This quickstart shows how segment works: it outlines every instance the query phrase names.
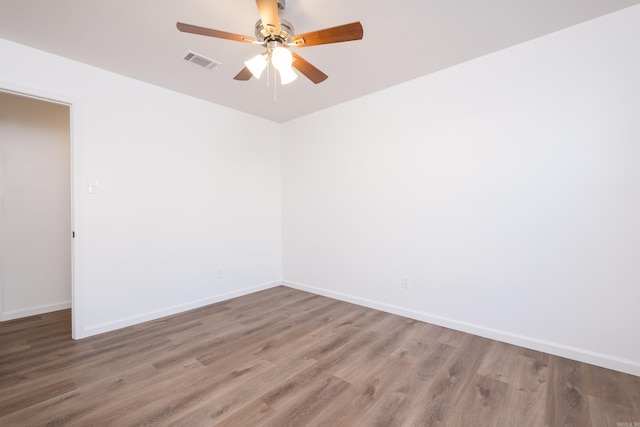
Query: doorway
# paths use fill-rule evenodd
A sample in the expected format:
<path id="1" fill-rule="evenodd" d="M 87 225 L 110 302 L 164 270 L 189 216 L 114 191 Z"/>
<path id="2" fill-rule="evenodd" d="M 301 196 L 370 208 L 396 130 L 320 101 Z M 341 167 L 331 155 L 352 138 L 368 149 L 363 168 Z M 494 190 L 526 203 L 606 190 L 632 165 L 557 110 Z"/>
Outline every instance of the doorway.
<path id="1" fill-rule="evenodd" d="M 73 282 L 72 147 L 71 108 L 70 104 L 0 89 L 0 320 L 10 320 L 65 309 L 72 308 Z"/>

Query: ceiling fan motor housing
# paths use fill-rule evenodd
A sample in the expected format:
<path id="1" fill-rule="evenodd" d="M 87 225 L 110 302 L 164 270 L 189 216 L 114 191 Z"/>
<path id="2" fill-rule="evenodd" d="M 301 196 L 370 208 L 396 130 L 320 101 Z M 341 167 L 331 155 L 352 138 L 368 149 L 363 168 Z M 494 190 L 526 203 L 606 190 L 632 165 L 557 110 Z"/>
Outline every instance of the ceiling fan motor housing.
<path id="1" fill-rule="evenodd" d="M 280 19 L 280 34 L 273 34 L 266 29 L 261 19 L 257 21 L 255 27 L 255 36 L 257 41 L 261 43 L 266 42 L 272 41 L 276 41 L 283 45 L 291 43 L 291 39 L 295 34 L 294 29 L 292 24 L 286 20 Z"/>

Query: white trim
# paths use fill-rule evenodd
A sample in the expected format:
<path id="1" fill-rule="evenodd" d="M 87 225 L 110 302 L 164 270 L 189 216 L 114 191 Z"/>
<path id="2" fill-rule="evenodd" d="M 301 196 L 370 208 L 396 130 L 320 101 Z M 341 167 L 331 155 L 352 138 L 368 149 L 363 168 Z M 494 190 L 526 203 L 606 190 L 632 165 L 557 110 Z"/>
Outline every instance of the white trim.
<path id="1" fill-rule="evenodd" d="M 234 291 L 212 296 L 205 298 L 152 311 L 145 313 L 86 327 L 83 332 L 85 337 L 104 333 L 164 317 L 209 305 L 230 299 L 282 285 L 282 281 L 274 281 L 253 286 Z"/>
<path id="2" fill-rule="evenodd" d="M 80 133 L 82 102 L 78 99 L 54 93 L 31 87 L 27 87 L 11 82 L 0 80 L 0 91 L 44 101 L 69 106 L 70 121 L 69 125 L 70 129 L 71 195 L 71 231 L 78 231 L 81 218 L 78 193 L 80 174 L 80 163 L 81 131 Z M 77 239 L 71 239 L 71 279 L 72 297 L 71 301 L 72 317 L 72 339 L 78 339 L 83 338 L 82 332 L 84 327 L 80 294 L 81 286 L 78 257 L 79 253 Z M 9 313 L 2 314 L 3 306 L 0 305 L 0 317 L 5 318 Z M 0 293 L 3 292 L 3 284 L 0 280 Z M 2 297 L 0 303 L 4 304 Z"/>
<path id="3" fill-rule="evenodd" d="M 283 280 L 282 285 L 289 287 L 336 299 L 425 322 L 487 338 L 583 362 L 635 375 L 640 377 L 640 362 L 562 344 L 491 328 L 476 324 L 461 321 L 420 311 L 414 310 L 355 296 L 308 285 L 301 283 Z"/>
<path id="4" fill-rule="evenodd" d="M 71 308 L 71 301 L 67 301 L 54 304 L 50 304 L 39 306 L 8 312 L 2 313 L 0 320 L 4 321 L 42 314 Z"/>
<path id="5" fill-rule="evenodd" d="M 83 229 L 82 217 L 80 214 L 80 195 L 81 187 L 79 184 L 83 176 L 81 173 L 82 162 L 81 161 L 81 141 L 82 105 L 80 101 L 72 101 L 70 105 L 70 123 L 71 163 L 72 167 L 71 184 L 71 201 L 72 205 L 71 222 L 71 229 L 75 236 L 71 241 L 72 255 L 71 257 L 72 267 L 72 338 L 77 340 L 83 338 L 84 324 L 84 313 L 80 298 L 82 286 L 79 261 L 81 250 L 79 249 L 80 245 L 80 241 L 78 237 L 79 230 Z"/>
<path id="6" fill-rule="evenodd" d="M 1 322 L 4 311 L 4 271 L 5 273 L 3 262 L 4 264 L 4 240 L 2 235 L 4 216 L 4 202 L 3 187 L 1 169 L 2 171 L 3 158 L 3 154 L 1 149 L 0 151 L 0 320 Z"/>

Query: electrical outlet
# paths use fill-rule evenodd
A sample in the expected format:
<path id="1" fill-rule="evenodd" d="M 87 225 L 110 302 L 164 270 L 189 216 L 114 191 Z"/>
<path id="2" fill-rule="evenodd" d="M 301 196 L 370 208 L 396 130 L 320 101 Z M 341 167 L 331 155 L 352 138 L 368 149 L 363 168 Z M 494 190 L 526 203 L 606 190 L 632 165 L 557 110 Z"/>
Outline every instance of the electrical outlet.
<path id="1" fill-rule="evenodd" d="M 217 270 L 217 278 L 222 278 L 223 276 L 223 268 L 221 265 Z"/>
<path id="2" fill-rule="evenodd" d="M 410 289 L 409 280 L 410 279 L 409 276 L 405 275 L 404 274 L 401 278 L 401 288 L 406 290 Z"/>

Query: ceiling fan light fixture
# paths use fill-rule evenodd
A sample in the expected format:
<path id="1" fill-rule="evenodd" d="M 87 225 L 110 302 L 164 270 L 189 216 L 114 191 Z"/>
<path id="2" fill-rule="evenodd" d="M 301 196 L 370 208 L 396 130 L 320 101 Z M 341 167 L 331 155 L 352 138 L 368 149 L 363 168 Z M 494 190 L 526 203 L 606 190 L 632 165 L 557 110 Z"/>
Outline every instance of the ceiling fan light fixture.
<path id="1" fill-rule="evenodd" d="M 260 77 L 267 65 L 268 61 L 265 54 L 260 54 L 244 62 L 246 66 L 252 74 L 256 79 L 260 79 Z"/>
<path id="2" fill-rule="evenodd" d="M 279 47 L 274 48 L 271 54 L 271 60 L 275 68 L 280 71 L 284 69 L 291 69 L 291 65 L 293 60 L 292 54 L 289 49 L 285 48 L 281 46 L 277 46 Z"/>
<path id="3" fill-rule="evenodd" d="M 290 67 L 286 67 L 286 68 L 279 69 L 281 84 L 285 85 L 292 82 L 298 78 L 298 76 L 296 72 Z"/>

